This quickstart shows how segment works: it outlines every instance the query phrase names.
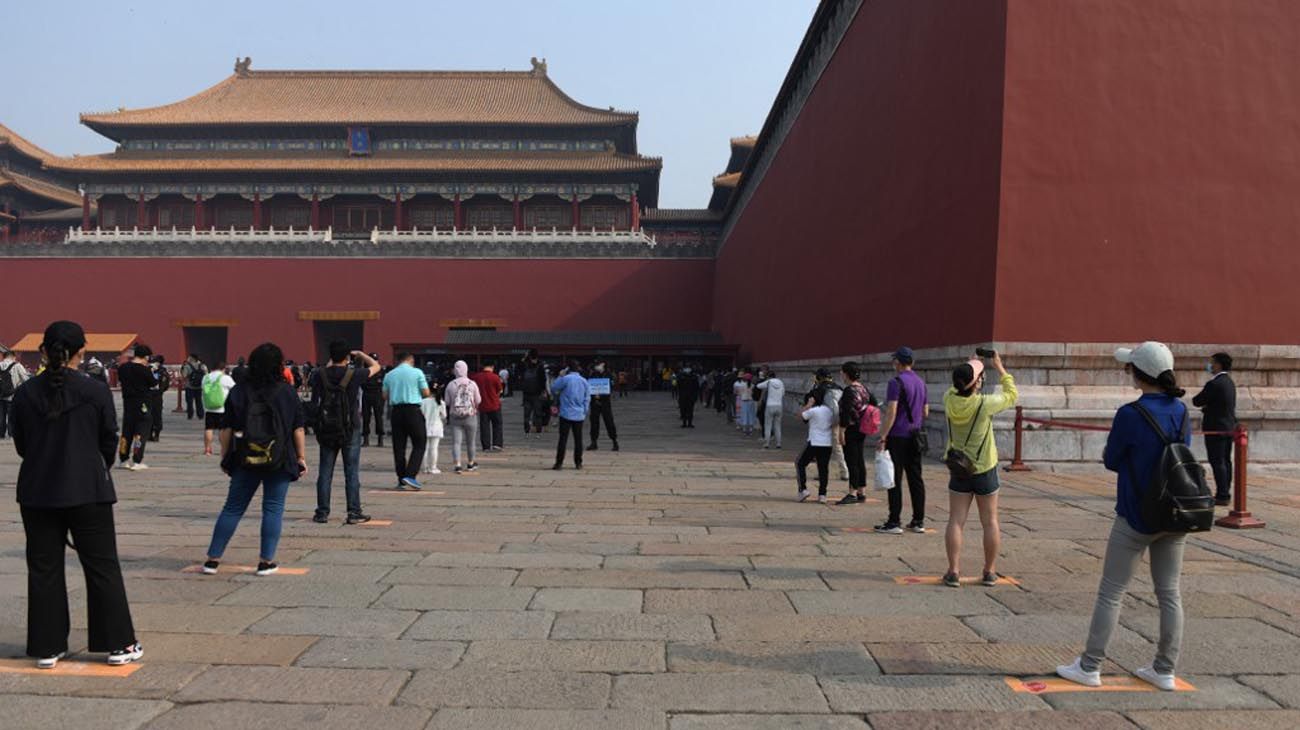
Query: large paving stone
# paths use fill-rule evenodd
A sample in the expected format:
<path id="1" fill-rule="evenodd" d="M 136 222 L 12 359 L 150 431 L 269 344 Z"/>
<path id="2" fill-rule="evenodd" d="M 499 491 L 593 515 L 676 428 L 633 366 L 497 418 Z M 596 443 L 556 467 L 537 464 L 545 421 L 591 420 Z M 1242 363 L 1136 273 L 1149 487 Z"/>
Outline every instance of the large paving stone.
<path id="1" fill-rule="evenodd" d="M 437 713 L 427 730 L 519 730 L 523 728 L 577 730 L 662 730 L 665 722 L 663 713 L 651 711 L 587 710 L 530 710 L 508 709 L 441 709 Z"/>
<path id="2" fill-rule="evenodd" d="M 694 674 L 625 675 L 615 678 L 612 706 L 621 709 L 657 709 L 671 711 L 725 712 L 770 712 L 819 713 L 827 711 L 827 704 L 813 676 L 773 672 L 738 672 L 734 673 Z"/>
<path id="3" fill-rule="evenodd" d="M 1300 726 L 1300 711 L 1292 710 L 1173 710 L 1169 711 L 1132 711 L 1127 716 L 1143 730 L 1292 730 Z"/>
<path id="4" fill-rule="evenodd" d="M 508 586 L 514 583 L 519 571 L 513 569 L 493 568 L 441 568 L 424 566 L 426 567 L 397 567 L 381 579 L 383 583 L 450 585 L 485 585 Z"/>
<path id="5" fill-rule="evenodd" d="M 150 661 L 204 663 L 211 664 L 288 665 L 317 640 L 315 636 L 277 636 L 178 634 L 147 632 L 140 635 L 140 641 L 146 647 Z"/>
<path id="6" fill-rule="evenodd" d="M 200 580 L 188 575 L 181 577 L 173 579 L 158 579 L 128 578 L 126 582 L 128 599 L 133 603 L 164 603 L 209 604 L 239 588 L 238 584 L 225 581 Z M 1 586 L 0 595 L 7 595 Z M 21 591 L 25 592 L 25 578 Z"/>
<path id="7" fill-rule="evenodd" d="M 361 727 L 374 727 L 386 730 L 420 730 L 426 726 L 431 714 L 430 710 L 417 707 L 334 706 L 299 704 L 273 704 L 257 702 L 214 702 L 178 706 L 149 725 L 149 730 L 300 730 L 354 730 Z"/>
<path id="8" fill-rule="evenodd" d="M 750 613 L 794 613 L 793 607 L 784 592 L 778 591 L 740 590 L 660 589 L 646 590 L 644 608 L 645 613 L 682 613 L 699 614 Z"/>
<path id="9" fill-rule="evenodd" d="M 443 586 L 421 585 L 394 585 L 373 605 L 377 608 L 428 610 L 525 610 L 533 597 L 534 589 L 499 586 Z"/>
<path id="10" fill-rule="evenodd" d="M 964 619 L 964 623 L 989 642 L 1060 645 L 1081 643 L 1086 640 L 1091 617 L 1087 615 L 1072 616 L 1064 615 L 1027 615 L 1023 616 L 971 616 Z M 1124 644 L 1140 644 L 1144 641 L 1143 637 L 1120 625 L 1112 635 L 1112 642 Z"/>
<path id="11" fill-rule="evenodd" d="M 467 668 L 488 668 L 501 671 L 520 670 L 542 670 L 628 673 L 665 672 L 664 645 L 654 641 L 514 640 L 473 641 L 460 666 Z"/>
<path id="12" fill-rule="evenodd" d="M 896 640 L 901 636 L 917 642 L 982 642 L 984 640 L 954 617 L 892 617 L 885 619 L 863 616 L 821 616 L 793 617 L 779 614 L 736 614 L 715 616 L 714 623 L 720 640 L 750 641 L 760 639 L 770 641 L 824 641 L 828 638 L 876 643 Z"/>
<path id="13" fill-rule="evenodd" d="M 618 613 L 570 613 L 558 615 L 551 631 L 551 639 L 696 641 L 712 641 L 715 637 L 712 624 L 707 616 L 685 615 L 661 615 Z"/>
<path id="14" fill-rule="evenodd" d="M 1014 693 L 1001 677 L 944 676 L 926 675 L 889 675 L 885 676 L 832 676 L 819 678 L 832 710 L 836 712 L 873 712 L 893 710 L 993 710 L 997 711 L 1046 709 L 1041 700 L 1033 695 Z"/>
<path id="15" fill-rule="evenodd" d="M 244 667 L 220 666 L 209 669 L 189 683 L 174 698 L 183 702 L 224 701 L 246 701 L 296 703 L 386 705 L 391 703 L 408 679 L 409 672 L 393 670 L 308 668 L 298 667 Z"/>
<path id="16" fill-rule="evenodd" d="M 725 714 L 675 714 L 670 719 L 669 730 L 863 730 L 867 727 L 860 716 L 832 715 L 787 715 Z"/>
<path id="17" fill-rule="evenodd" d="M 384 585 L 373 583 L 271 583 L 263 581 L 246 585 L 218 600 L 217 605 L 238 605 L 284 607 L 325 607 L 366 608 L 388 588 Z"/>
<path id="18" fill-rule="evenodd" d="M 1293 674 L 1289 675 L 1269 676 L 1249 676 L 1239 677 L 1239 681 L 1262 692 L 1282 706 L 1293 709 L 1300 709 L 1300 675 Z"/>
<path id="19" fill-rule="evenodd" d="M 429 611 L 420 616 L 402 635 L 402 639 L 453 640 L 529 639 L 545 639 L 550 632 L 555 616 L 547 612 L 534 611 L 517 613 L 511 612 Z"/>
<path id="20" fill-rule="evenodd" d="M 1279 706 L 1263 694 L 1231 678 L 1190 675 L 1181 677 L 1195 687 L 1197 691 L 1177 692 L 1115 692 L 1095 693 L 1081 692 L 1043 694 L 1043 699 L 1056 709 L 1071 710 L 1159 710 L 1182 709 L 1186 710 L 1209 709 L 1275 709 Z"/>
<path id="21" fill-rule="evenodd" d="M 260 634 L 284 634 L 384 638 L 396 638 L 412 624 L 420 613 L 413 611 L 340 608 L 287 608 L 278 610 L 249 628 L 249 633 Z"/>
<path id="22" fill-rule="evenodd" d="M 461 554 L 435 553 L 418 562 L 420 567 L 493 568 L 522 569 L 595 569 L 600 567 L 603 560 L 602 556 L 573 553 L 465 553 Z"/>
<path id="23" fill-rule="evenodd" d="M 159 701 L 11 695 L 3 699 L 3 718 L 0 725 L 17 730 L 24 728 L 81 728 L 110 727 L 116 730 L 131 730 L 141 727 L 151 719 L 172 708 L 170 703 Z"/>
<path id="24" fill-rule="evenodd" d="M 521 671 L 509 672 L 472 668 L 444 671 L 426 670 L 418 671 L 400 695 L 400 702 L 435 708 L 451 707 L 552 709 L 601 709 L 607 706 L 610 688 L 610 677 L 606 674 L 548 671 Z"/>
<path id="25" fill-rule="evenodd" d="M 310 565 L 322 564 L 327 565 L 372 565 L 393 566 L 414 565 L 419 562 L 425 557 L 423 553 L 415 552 L 402 552 L 375 550 L 316 550 L 305 556 L 301 562 Z"/>
<path id="26" fill-rule="evenodd" d="M 877 664 L 859 643 L 832 642 L 830 637 L 825 637 L 826 642 L 792 642 L 730 641 L 699 643 L 670 643 L 667 648 L 668 668 L 674 672 L 727 672 L 751 670 L 763 670 L 816 675 L 845 674 L 879 674 Z"/>
<path id="27" fill-rule="evenodd" d="M 1024 730 L 1034 728 L 1069 728 L 1073 730 L 1134 730 L 1134 726 L 1122 715 L 1110 712 L 1068 712 L 1046 711 L 1006 712 L 966 711 L 929 711 L 911 712 L 872 712 L 867 718 L 873 730 Z"/>
<path id="28" fill-rule="evenodd" d="M 1182 673 L 1222 675 L 1288 673 L 1300 673 L 1300 638 L 1254 619 L 1204 619 L 1190 618 L 1185 621 L 1182 648 L 1177 669 Z M 1120 663 L 1132 669 L 1132 662 L 1148 663 L 1154 653 L 1153 649 L 1143 652 L 1120 648 L 1110 652 Z M 1132 619 L 1121 619 L 1144 636 L 1156 637 L 1158 620 L 1155 616 L 1142 616 Z"/>
<path id="29" fill-rule="evenodd" d="M 82 676 L 66 675 L 55 672 L 34 674 L 0 672 L 0 694 L 23 694 L 63 696 L 106 697 L 141 699 L 166 699 L 205 669 L 204 665 L 193 664 L 152 662 L 146 646 L 145 658 L 139 669 L 126 677 L 104 676 Z M 102 657 L 94 657 L 93 661 L 102 661 Z"/>
<path id="30" fill-rule="evenodd" d="M 658 571 L 532 569 L 521 572 L 515 585 L 546 587 L 596 587 L 646 589 L 660 588 L 743 589 L 747 587 L 743 577 L 738 573 L 710 572 L 680 572 Z"/>
<path id="31" fill-rule="evenodd" d="M 990 644 L 954 644 L 887 643 L 866 645 L 871 655 L 886 674 L 913 675 L 942 675 L 947 674 L 968 675 L 1030 675 L 1051 673 L 1057 665 L 1066 663 L 1078 655 L 1081 646 L 1002 643 Z M 1122 671 L 1113 664 L 1102 668 L 1105 673 Z"/>
<path id="32" fill-rule="evenodd" d="M 529 609 L 561 612 L 570 611 L 593 611 L 638 612 L 642 611 L 642 591 L 632 589 L 577 588 L 541 588 L 529 605 Z"/>
<path id="33" fill-rule="evenodd" d="M 315 667 L 390 669 L 448 669 L 456 665 L 465 651 L 465 646 L 462 642 L 444 641 L 423 641 L 408 639 L 388 639 L 327 637 L 320 639 L 294 663 L 299 666 Z"/>
<path id="34" fill-rule="evenodd" d="M 813 571 L 780 569 L 758 569 L 744 572 L 744 580 L 749 588 L 761 590 L 809 591 L 828 590 L 828 585 L 821 575 Z"/>
<path id="35" fill-rule="evenodd" d="M 142 632 L 203 633 L 238 634 L 272 612 L 272 608 L 247 606 L 219 606 L 133 603 L 130 607 L 133 622 L 136 629 Z M 74 618 L 73 625 L 77 628 L 85 628 L 85 618 Z"/>
<path id="36" fill-rule="evenodd" d="M 923 587 L 913 587 L 912 590 L 880 591 L 791 591 L 787 593 L 799 614 L 824 615 L 906 616 L 938 615 L 945 616 L 1004 615 L 1009 613 L 1006 608 L 992 600 L 985 592 L 973 590 L 927 590 Z"/>

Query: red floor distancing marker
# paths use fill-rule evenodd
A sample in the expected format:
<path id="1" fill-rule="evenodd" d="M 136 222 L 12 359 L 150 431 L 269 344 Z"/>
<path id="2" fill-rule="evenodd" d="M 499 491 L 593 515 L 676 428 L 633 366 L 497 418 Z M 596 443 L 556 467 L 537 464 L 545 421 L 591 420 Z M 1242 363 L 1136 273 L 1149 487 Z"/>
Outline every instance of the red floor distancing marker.
<path id="1" fill-rule="evenodd" d="M 909 575 L 907 576 L 895 576 L 894 581 L 900 585 L 942 585 L 942 576 L 929 576 Z M 1020 586 L 1019 580 L 1006 576 L 999 576 L 996 585 Z M 982 581 L 978 577 L 970 576 L 959 579 L 963 585 L 978 584 Z"/>
<path id="2" fill-rule="evenodd" d="M 381 520 L 374 519 L 360 524 L 356 526 L 365 527 L 384 527 L 391 526 L 394 522 L 391 520 Z"/>
<path id="3" fill-rule="evenodd" d="M 1155 692 L 1162 691 L 1144 681 L 1132 676 L 1113 676 L 1103 677 L 1101 687 L 1087 687 L 1057 676 L 1024 678 L 1006 677 L 1005 682 L 1013 692 L 1035 694 L 1085 692 Z M 1175 684 L 1175 691 L 1191 692 L 1198 691 L 1193 685 L 1179 678 Z"/>
<path id="4" fill-rule="evenodd" d="M 218 570 L 218 575 L 225 573 L 250 574 L 256 571 L 256 566 L 232 565 L 222 564 Z M 310 568 L 304 567 L 288 567 L 280 566 L 274 575 L 287 575 L 296 576 L 305 575 L 310 572 Z M 202 573 L 202 565 L 192 565 L 184 568 L 179 572 L 186 573 Z"/>
<path id="5" fill-rule="evenodd" d="M 0 673 L 27 674 L 37 674 L 53 676 L 99 677 L 122 678 L 128 677 L 140 669 L 142 664 L 134 663 L 118 666 L 111 666 L 104 662 L 92 662 L 69 660 L 62 660 L 52 669 L 37 669 L 34 659 L 0 659 Z"/>

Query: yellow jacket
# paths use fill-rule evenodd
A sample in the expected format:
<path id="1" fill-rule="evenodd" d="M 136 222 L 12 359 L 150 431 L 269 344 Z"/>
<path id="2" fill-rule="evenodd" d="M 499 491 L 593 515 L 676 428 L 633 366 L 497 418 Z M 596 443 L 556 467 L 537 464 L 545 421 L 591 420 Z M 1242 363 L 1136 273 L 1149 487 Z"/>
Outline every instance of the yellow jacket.
<path id="1" fill-rule="evenodd" d="M 996 446 L 992 436 L 992 416 L 1014 406 L 1019 396 L 1013 378 L 1009 373 L 1000 378 L 1001 392 L 994 394 L 976 394 L 966 397 L 960 396 L 955 388 L 950 388 L 943 397 L 946 416 L 951 426 L 947 450 L 955 448 L 962 450 L 973 460 L 975 474 L 981 474 L 997 466 L 998 456 Z M 971 425 L 978 411 L 978 422 Z"/>

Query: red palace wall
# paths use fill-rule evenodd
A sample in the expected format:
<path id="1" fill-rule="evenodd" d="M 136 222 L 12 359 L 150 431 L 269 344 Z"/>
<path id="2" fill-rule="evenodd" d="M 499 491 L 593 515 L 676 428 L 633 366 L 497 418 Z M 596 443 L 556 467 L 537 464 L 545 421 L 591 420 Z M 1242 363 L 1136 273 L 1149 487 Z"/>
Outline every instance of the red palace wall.
<path id="1" fill-rule="evenodd" d="M 809 358 L 889 350 L 904 342 L 917 348 L 992 337 L 1004 35 L 1004 2 L 909 1 L 864 3 L 733 230 L 718 259 L 714 326 L 756 360 Z"/>
<path id="2" fill-rule="evenodd" d="M 1150 338 L 1187 342 L 1282 344 L 1300 343 L 1300 258 L 1295 247 L 1300 225 L 1300 143 L 1295 122 L 1300 112 L 1300 3 L 1273 0 L 1112 0 L 1100 4 L 1065 0 L 1010 0 L 995 334 L 1000 341 L 1132 341 Z"/>
<path id="3" fill-rule="evenodd" d="M 714 265 L 711 260 L 429 259 L 34 259 L 12 258 L 3 261 L 6 300 L 16 304 L 0 311 L 0 332 L 14 340 L 28 332 L 40 332 L 54 318 L 76 319 L 90 332 L 135 333 L 174 362 L 179 360 L 184 342 L 175 320 L 210 319 L 238 320 L 229 330 L 228 353 L 232 358 L 271 338 L 281 345 L 289 359 L 315 360 L 313 322 L 297 320 L 299 311 L 378 310 L 380 319 L 365 323 L 365 346 L 388 357 L 391 343 L 441 343 L 445 334 L 439 320 L 500 319 L 508 330 L 597 331 L 708 331 L 710 323 L 710 291 Z"/>

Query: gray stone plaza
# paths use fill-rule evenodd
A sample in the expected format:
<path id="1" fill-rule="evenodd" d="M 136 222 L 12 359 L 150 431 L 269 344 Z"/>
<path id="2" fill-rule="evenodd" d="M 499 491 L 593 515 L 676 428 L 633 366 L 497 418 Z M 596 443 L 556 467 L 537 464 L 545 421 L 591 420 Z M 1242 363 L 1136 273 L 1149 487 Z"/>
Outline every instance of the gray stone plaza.
<path id="1" fill-rule="evenodd" d="M 198 425 L 170 412 L 161 443 L 149 445 L 147 472 L 116 471 L 117 530 L 134 620 L 146 653 L 141 664 L 110 670 L 99 655 L 75 654 L 53 671 L 37 672 L 23 656 L 26 615 L 23 531 L 12 492 L 18 461 L 8 442 L 0 452 L 0 481 L 6 493 L 0 527 L 0 727 L 28 727 L 504 729 L 540 728 L 642 730 L 980 728 L 1296 728 L 1300 714 L 1300 479 L 1271 472 L 1250 480 L 1251 509 L 1269 525 L 1254 531 L 1217 530 L 1190 539 L 1182 582 L 1188 623 L 1178 675 L 1193 688 L 1166 694 L 1133 684 L 1127 673 L 1152 658 L 1156 616 L 1149 578 L 1139 574 L 1113 643 L 1104 691 L 1065 691 L 1047 676 L 1082 647 L 1113 507 L 1113 480 L 1106 473 L 1007 473 L 1001 495 L 1006 586 L 952 589 L 929 583 L 944 571 L 945 471 L 937 461 L 927 466 L 932 534 L 878 535 L 870 527 L 883 516 L 883 500 L 845 508 L 794 502 L 793 459 L 804 430 L 787 414 L 785 450 L 765 452 L 710 411 L 697 416 L 698 429 L 680 430 L 668 394 L 638 394 L 614 402 L 624 450 L 588 452 L 584 471 L 551 471 L 555 434 L 525 440 L 514 401 L 506 400 L 507 451 L 483 455 L 479 473 L 426 477 L 424 493 L 394 493 L 389 449 L 363 450 L 363 501 L 372 525 L 342 526 L 342 474 L 336 474 L 334 519 L 313 525 L 315 446 L 310 444 L 312 475 L 292 487 L 278 557 L 283 572 L 263 579 L 236 570 L 255 563 L 259 515 L 250 509 L 216 577 L 197 573 L 228 483 L 212 457 L 204 457 Z M 74 652 L 85 649 L 85 586 L 70 550 L 68 576 L 73 604 Z M 978 575 L 979 523 L 971 517 L 963 573 Z"/>

